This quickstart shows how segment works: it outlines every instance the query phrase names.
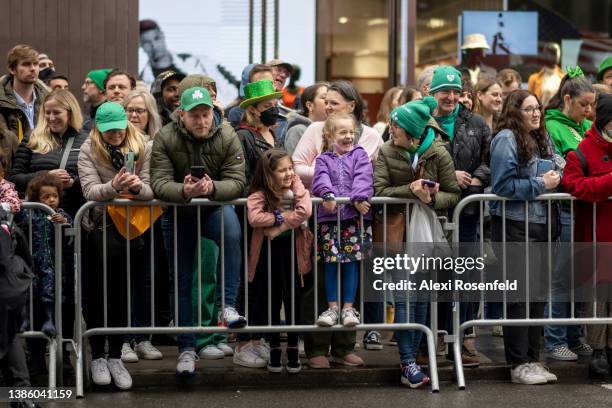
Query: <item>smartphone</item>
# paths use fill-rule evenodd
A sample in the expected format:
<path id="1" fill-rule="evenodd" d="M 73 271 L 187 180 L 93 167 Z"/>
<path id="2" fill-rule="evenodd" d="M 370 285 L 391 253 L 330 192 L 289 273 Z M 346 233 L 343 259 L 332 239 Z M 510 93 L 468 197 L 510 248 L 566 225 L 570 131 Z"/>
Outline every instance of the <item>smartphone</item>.
<path id="1" fill-rule="evenodd" d="M 191 166 L 191 173 L 190 171 L 191 176 L 196 178 L 201 179 L 206 175 L 205 168 L 204 166 Z"/>
<path id="2" fill-rule="evenodd" d="M 429 180 L 426 179 L 422 181 L 422 185 L 427 186 L 432 188 L 436 186 L 436 182 Z"/>
<path id="3" fill-rule="evenodd" d="M 134 174 L 134 166 L 135 156 L 134 152 L 129 151 L 131 152 L 126 153 L 125 156 L 125 163 L 126 173 L 129 174 Z"/>

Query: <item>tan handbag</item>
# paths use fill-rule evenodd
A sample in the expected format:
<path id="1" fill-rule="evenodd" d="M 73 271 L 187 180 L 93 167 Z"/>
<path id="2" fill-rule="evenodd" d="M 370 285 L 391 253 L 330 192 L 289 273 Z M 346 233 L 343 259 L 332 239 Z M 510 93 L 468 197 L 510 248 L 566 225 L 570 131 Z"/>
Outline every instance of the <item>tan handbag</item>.
<path id="1" fill-rule="evenodd" d="M 387 213 L 387 226 L 386 233 L 387 251 L 400 251 L 405 241 L 405 228 L 406 220 L 405 213 Z M 385 235 L 384 234 L 384 216 L 377 214 L 375 217 L 373 225 L 373 241 L 378 244 L 383 244 Z"/>

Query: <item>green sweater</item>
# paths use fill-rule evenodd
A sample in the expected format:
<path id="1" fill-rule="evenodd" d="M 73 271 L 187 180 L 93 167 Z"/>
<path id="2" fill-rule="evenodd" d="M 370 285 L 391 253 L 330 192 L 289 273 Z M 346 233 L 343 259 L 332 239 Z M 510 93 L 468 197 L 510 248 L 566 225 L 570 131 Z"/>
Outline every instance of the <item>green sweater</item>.
<path id="1" fill-rule="evenodd" d="M 575 150 L 580 142 L 583 138 L 585 132 L 591 127 L 592 122 L 586 119 L 581 124 L 577 123 L 557 109 L 550 109 L 546 111 L 545 122 L 547 130 L 554 144 L 556 151 L 565 158 L 568 152 Z"/>

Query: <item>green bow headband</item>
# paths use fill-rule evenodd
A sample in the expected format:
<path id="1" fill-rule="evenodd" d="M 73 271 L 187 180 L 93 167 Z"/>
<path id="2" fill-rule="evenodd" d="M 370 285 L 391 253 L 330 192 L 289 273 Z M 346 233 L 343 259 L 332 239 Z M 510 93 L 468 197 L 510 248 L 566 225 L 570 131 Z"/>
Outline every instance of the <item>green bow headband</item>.
<path id="1" fill-rule="evenodd" d="M 580 67 L 581 66 L 576 66 L 576 67 L 572 69 L 569 65 L 568 67 L 567 65 L 566 70 L 569 76 L 569 78 L 573 78 L 577 77 L 584 76 L 584 73 Z"/>

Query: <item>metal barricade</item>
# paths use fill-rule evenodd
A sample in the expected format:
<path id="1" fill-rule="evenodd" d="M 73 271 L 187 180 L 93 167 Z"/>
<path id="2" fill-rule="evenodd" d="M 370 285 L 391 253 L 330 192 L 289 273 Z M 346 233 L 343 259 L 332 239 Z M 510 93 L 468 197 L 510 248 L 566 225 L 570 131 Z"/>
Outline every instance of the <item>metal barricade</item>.
<path id="1" fill-rule="evenodd" d="M 40 330 L 34 330 L 34 299 L 33 286 L 30 284 L 28 304 L 29 311 L 28 316 L 30 325 L 29 330 L 18 334 L 24 338 L 30 338 L 43 339 L 48 342 L 49 358 L 48 365 L 48 385 L 50 389 L 55 389 L 57 385 L 62 385 L 62 370 L 63 354 L 62 311 L 62 245 L 63 239 L 62 226 L 54 223 L 54 239 L 55 245 L 54 249 L 55 253 L 54 265 L 55 271 L 55 300 L 54 309 L 56 332 L 56 337 L 49 337 Z M 27 231 L 24 231 L 28 238 L 29 249 L 33 256 L 33 223 L 32 211 L 39 211 L 49 216 L 55 214 L 54 210 L 45 204 L 34 202 L 21 202 L 21 213 L 26 215 L 28 226 Z M 37 320 L 37 327 L 42 323 Z M 59 380 L 57 374 L 60 373 Z"/>
<path id="2" fill-rule="evenodd" d="M 198 306 L 197 321 L 200 325 L 178 326 L 179 319 L 178 234 L 177 230 L 178 222 L 186 210 L 196 211 L 189 219 L 196 222 L 196 237 L 197 261 L 198 284 L 201 289 L 202 277 L 201 249 L 203 211 L 211 207 L 220 207 L 220 226 L 219 247 L 221 286 L 221 312 L 226 306 L 225 293 L 226 281 L 225 258 L 236 254 L 226 254 L 225 241 L 225 212 L 242 207 L 242 261 L 243 275 L 241 279 L 248 283 L 248 260 L 249 246 L 247 240 L 247 218 L 246 198 L 227 202 L 214 202 L 204 199 L 194 199 L 190 203 L 182 205 L 155 200 L 147 202 L 120 200 L 109 202 L 87 202 L 78 212 L 75 218 L 76 237 L 75 312 L 79 317 L 83 306 L 82 284 L 83 280 L 83 246 L 85 232 L 82 223 L 84 216 L 96 207 L 111 205 L 126 206 L 126 229 L 130 215 L 129 207 L 147 206 L 153 215 L 153 206 L 165 207 L 166 215 L 172 221 L 172 259 L 168 259 L 173 275 L 174 297 L 173 302 L 175 327 L 155 327 L 155 318 L 154 233 L 150 233 L 150 243 L 149 254 L 152 267 L 149 272 L 151 281 L 150 324 L 144 327 L 133 327 L 131 317 L 132 311 L 130 282 L 131 268 L 129 259 L 130 253 L 130 241 L 126 239 L 127 303 L 127 327 L 109 327 L 107 314 L 108 306 L 107 265 L 106 228 L 112 221 L 108 219 L 107 211 L 103 210 L 101 222 L 103 238 L 103 299 L 98 299 L 104 307 L 104 327 L 83 327 L 81 319 L 77 319 L 75 331 L 77 364 L 76 371 L 76 395 L 84 396 L 84 372 L 87 374 L 84 341 L 95 335 L 217 333 L 256 333 L 291 332 L 295 333 L 318 332 L 335 332 L 365 330 L 421 330 L 425 335 L 428 348 L 432 391 L 436 393 L 439 389 L 435 348 L 435 331 L 425 325 L 413 323 L 401 323 L 387 324 L 384 320 L 380 323 L 360 324 L 354 327 L 345 327 L 337 324 L 329 328 L 319 327 L 313 324 L 296 324 L 295 307 L 291 308 L 292 325 L 272 325 L 271 307 L 271 245 L 267 246 L 268 252 L 259 256 L 267 256 L 268 277 L 268 325 L 249 325 L 240 329 L 201 325 L 202 290 L 198 290 Z M 319 198 L 313 198 L 314 243 L 313 248 L 314 320 L 319 315 L 317 289 L 319 285 L 317 270 L 317 205 L 324 201 Z M 381 205 L 383 210 L 385 244 L 386 251 L 386 228 L 387 206 L 393 204 L 405 205 L 407 215 L 411 206 L 424 204 L 416 200 L 375 197 L 370 202 L 374 205 Z M 291 230 L 291 258 L 292 262 L 291 279 L 291 304 L 295 306 L 295 231 Z M 359 279 L 361 287 L 359 305 L 362 312 L 364 307 L 364 272 L 364 266 L 361 260 Z M 245 317 L 248 321 L 248 305 L 249 293 L 248 284 L 244 284 Z M 437 307 L 430 307 L 431 319 L 434 329 L 437 321 Z M 338 206 L 350 204 L 349 198 L 336 198 Z M 409 217 L 406 217 L 406 238 L 408 235 Z M 156 228 L 151 216 L 149 229 Z M 425 206 L 434 218 L 435 214 L 429 207 Z M 336 223 L 340 224 L 340 215 L 338 211 Z M 386 292 L 382 310 L 386 309 Z M 338 287 L 340 290 L 340 276 L 338 272 Z M 118 297 L 121 292 L 115 292 Z"/>
<path id="3" fill-rule="evenodd" d="M 594 308 L 593 317 L 576 317 L 575 312 L 576 301 L 574 290 L 574 214 L 575 198 L 569 194 L 559 193 L 552 193 L 538 196 L 535 201 L 546 201 L 547 209 L 548 240 L 546 256 L 548 260 L 548 290 L 547 295 L 548 315 L 540 318 L 531 318 L 529 310 L 530 298 L 529 243 L 529 224 L 528 220 L 529 208 L 529 201 L 524 201 L 525 209 L 525 219 L 526 295 L 526 311 L 524 319 L 507 319 L 508 300 L 506 292 L 503 293 L 503 315 L 501 319 L 488 319 L 484 314 L 484 292 L 480 293 L 479 309 L 483 312 L 482 319 L 469 319 L 464 322 L 460 322 L 460 301 L 455 299 L 453 303 L 453 336 L 446 336 L 445 341 L 452 344 L 457 377 L 457 384 L 460 389 L 465 389 L 465 377 L 461 358 L 462 340 L 464 331 L 474 326 L 518 326 L 575 325 L 612 324 L 612 317 L 596 317 L 596 307 L 597 301 L 593 295 L 593 304 Z M 570 317 L 564 318 L 552 318 L 553 291 L 552 286 L 552 256 L 551 207 L 554 202 L 562 202 L 569 203 L 570 208 L 571 230 L 570 248 L 571 280 L 571 310 Z M 493 194 L 478 194 L 466 197 L 458 203 L 454 210 L 452 227 L 453 231 L 453 246 L 458 247 L 460 241 L 459 236 L 459 223 L 462 212 L 469 204 L 477 203 L 479 207 L 479 241 L 480 252 L 482 256 L 484 249 L 484 202 L 500 201 L 502 208 L 502 257 L 503 279 L 507 278 L 506 235 L 506 203 L 512 200 Z M 596 203 L 593 203 L 593 241 L 592 245 L 596 245 Z M 593 278 L 597 275 L 596 264 L 593 262 Z M 593 279 L 593 288 L 595 288 L 595 279 Z M 481 271 L 481 283 L 483 278 Z"/>

